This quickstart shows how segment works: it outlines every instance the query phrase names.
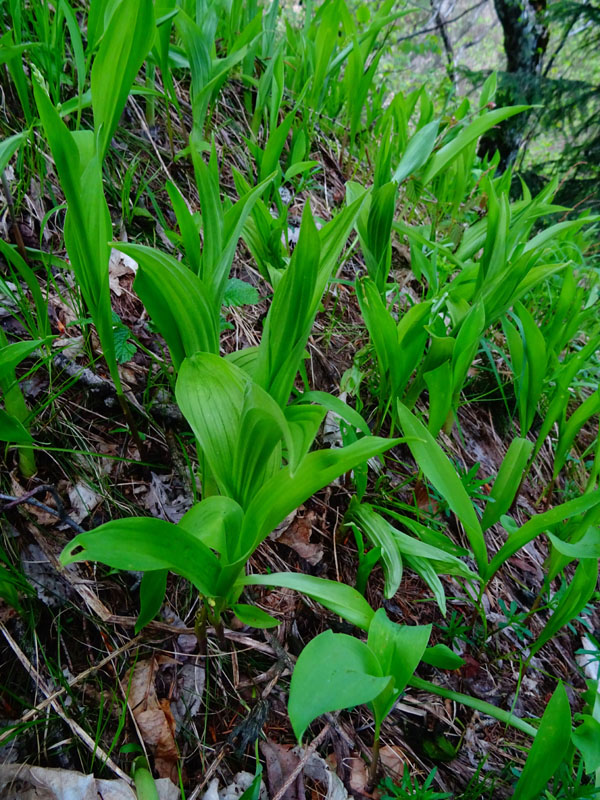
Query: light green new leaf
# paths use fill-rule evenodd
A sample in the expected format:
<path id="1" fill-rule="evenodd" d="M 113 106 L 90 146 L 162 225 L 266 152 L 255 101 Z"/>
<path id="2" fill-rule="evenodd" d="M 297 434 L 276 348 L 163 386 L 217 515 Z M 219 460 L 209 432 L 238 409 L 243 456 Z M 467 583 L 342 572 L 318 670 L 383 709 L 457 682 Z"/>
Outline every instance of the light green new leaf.
<path id="1" fill-rule="evenodd" d="M 132 85 L 143 62 L 151 49 L 155 34 L 154 8 L 152 0 L 122 0 L 113 13 L 108 26 L 105 31 L 91 71 L 91 84 L 95 131 L 98 137 L 98 153 L 101 161 L 104 159 L 124 108 Z"/>
<path id="2" fill-rule="evenodd" d="M 532 657 L 542 647 L 555 636 L 560 629 L 578 616 L 590 599 L 595 590 L 598 577 L 598 560 L 594 558 L 587 558 L 579 561 L 574 575 L 558 605 L 536 641 L 531 647 L 530 653 Z"/>
<path id="3" fill-rule="evenodd" d="M 252 542 L 251 551 L 290 513 L 315 493 L 341 475 L 355 468 L 399 443 L 400 439 L 386 439 L 378 437 L 365 437 L 343 448 L 317 451 L 307 454 L 294 472 L 289 467 L 279 470 L 257 493 L 247 509 L 244 521 L 242 540 L 246 544 Z"/>
<path id="4" fill-rule="evenodd" d="M 482 530 L 486 530 L 497 522 L 509 509 L 512 504 L 525 472 L 525 468 L 534 445 L 534 443 L 526 439 L 517 437 L 511 443 L 503 460 L 491 490 L 481 521 Z"/>
<path id="5" fill-rule="evenodd" d="M 5 139 L 0 144 L 0 173 L 5 169 L 8 163 L 14 154 L 26 139 L 25 133 L 19 133 Z"/>
<path id="6" fill-rule="evenodd" d="M 522 105 L 496 109 L 475 119 L 464 128 L 447 144 L 442 147 L 431 159 L 423 177 L 423 185 L 427 184 L 444 169 L 467 147 L 494 126 L 514 115 L 527 110 L 530 106 Z"/>
<path id="7" fill-rule="evenodd" d="M 572 742 L 581 751 L 585 765 L 585 771 L 589 774 L 596 772 L 600 767 L 600 722 L 590 715 L 582 714 L 575 717 L 582 720 L 582 724 L 577 727 L 572 733 Z"/>
<path id="8" fill-rule="evenodd" d="M 412 136 L 407 145 L 399 164 L 394 173 L 392 180 L 398 184 L 425 164 L 433 150 L 439 129 L 439 121 L 435 120 L 428 123 L 421 128 Z"/>
<path id="9" fill-rule="evenodd" d="M 551 533 L 547 534 L 556 550 L 560 553 L 572 559 L 583 559 L 587 558 L 596 559 L 600 558 L 600 529 L 592 527 L 590 527 L 582 538 L 573 543 L 566 541 Z"/>
<path id="10" fill-rule="evenodd" d="M 164 569 L 144 572 L 140 585 L 140 611 L 135 626 L 135 632 L 136 634 L 152 620 L 154 619 L 159 612 L 164 600 L 168 575 L 168 570 Z"/>
<path id="11" fill-rule="evenodd" d="M 539 796 L 554 773 L 562 762 L 568 748 L 571 735 L 571 715 L 568 698 L 563 685 L 559 683 L 546 708 L 526 762 L 516 786 L 513 796 L 516 800 L 533 800 Z"/>
<path id="12" fill-rule="evenodd" d="M 77 535 L 62 551 L 59 562 L 63 565 L 84 561 L 99 561 L 116 569 L 138 571 L 170 570 L 190 580 L 203 595 L 214 596 L 221 568 L 218 559 L 206 545 L 183 528 L 163 520 L 151 518 L 126 518 L 101 525 L 92 532 Z"/>
<path id="13" fill-rule="evenodd" d="M 374 511 L 370 505 L 365 503 L 360 504 L 354 496 L 347 511 L 346 520 L 355 522 L 373 545 L 381 549 L 381 558 L 383 563 L 385 580 L 384 595 L 387 599 L 392 598 L 398 590 L 402 579 L 403 569 L 402 557 L 395 538 L 396 532 L 386 520 Z"/>
<path id="14" fill-rule="evenodd" d="M 280 455 L 277 451 L 277 464 L 272 458 L 281 440 L 291 441 L 288 427 L 282 411 L 268 394 L 250 379 L 248 375 L 233 363 L 211 353 L 199 353 L 183 361 L 176 387 L 176 397 L 181 410 L 193 429 L 221 493 L 227 495 L 246 507 L 250 500 L 271 476 L 280 463 Z"/>
<path id="15" fill-rule="evenodd" d="M 4 410 L 0 408 L 0 441 L 5 442 L 12 442 L 18 444 L 29 444 L 34 441 L 31 435 L 17 418 L 9 414 Z"/>
<path id="16" fill-rule="evenodd" d="M 422 658 L 430 638 L 432 626 L 400 625 L 389 620 L 383 609 L 377 609 L 369 627 L 367 643 L 370 650 L 377 655 L 382 673 L 393 677 L 393 684 L 385 688 L 372 702 L 375 717 L 376 729 L 379 727 L 408 683 Z"/>
<path id="17" fill-rule="evenodd" d="M 345 584 L 313 576 L 300 574 L 283 572 L 266 575 L 252 575 L 242 578 L 243 585 L 254 585 L 289 588 L 311 597 L 322 605 L 363 630 L 368 630 L 374 613 L 370 606 L 361 594 L 353 588 Z"/>
<path id="18" fill-rule="evenodd" d="M 460 669 L 465 663 L 465 659 L 453 652 L 450 648 L 443 644 L 437 644 L 434 646 L 426 648 L 421 660 L 425 663 L 438 668 L 447 670 L 456 669 Z"/>
<path id="19" fill-rule="evenodd" d="M 423 470 L 424 474 L 446 501 L 463 525 L 475 557 L 480 575 L 486 572 L 487 565 L 487 554 L 483 534 L 476 513 L 469 497 L 458 476 L 455 468 L 435 440 L 423 425 L 402 403 L 398 402 L 397 406 L 398 420 L 407 438 L 407 443 L 419 467 Z"/>
<path id="20" fill-rule="evenodd" d="M 281 622 L 259 608 L 246 604 L 233 604 L 232 610 L 238 619 L 244 624 L 257 629 L 267 629 L 277 627 Z"/>
<path id="21" fill-rule="evenodd" d="M 139 266 L 134 282 L 134 288 L 167 343 L 176 371 L 184 359 L 198 352 L 218 353 L 218 324 L 220 308 L 214 307 L 211 303 L 208 289 L 194 273 L 170 255 L 157 249 L 135 244 L 114 243 L 113 247 L 135 259 Z"/>
<path id="22" fill-rule="evenodd" d="M 177 221 L 180 231 L 187 261 L 190 268 L 196 275 L 199 275 L 201 259 L 200 236 L 195 220 L 177 186 L 170 181 L 167 181 L 166 186 Z"/>
<path id="23" fill-rule="evenodd" d="M 325 285 L 326 279 L 319 280 L 320 243 L 319 236 L 310 211 L 310 205 L 306 203 L 298 241 L 289 265 L 276 288 L 271 306 L 266 320 L 258 354 L 255 373 L 257 382 L 273 396 L 280 406 L 286 405 L 300 364 Z"/>
<path id="24" fill-rule="evenodd" d="M 288 712 L 296 738 L 300 741 L 310 723 L 323 713 L 348 708 L 371 701 L 386 688 L 391 679 L 382 675 L 377 658 L 364 643 L 348 635 L 325 631 L 313 639 L 300 654 L 293 673 L 289 692 Z"/>
<path id="25" fill-rule="evenodd" d="M 571 500 L 532 518 L 515 532 L 511 533 L 507 541 L 500 550 L 492 559 L 483 577 L 487 582 L 505 561 L 539 534 L 550 529 L 555 525 L 565 520 L 584 512 L 600 503 L 600 489 Z"/>

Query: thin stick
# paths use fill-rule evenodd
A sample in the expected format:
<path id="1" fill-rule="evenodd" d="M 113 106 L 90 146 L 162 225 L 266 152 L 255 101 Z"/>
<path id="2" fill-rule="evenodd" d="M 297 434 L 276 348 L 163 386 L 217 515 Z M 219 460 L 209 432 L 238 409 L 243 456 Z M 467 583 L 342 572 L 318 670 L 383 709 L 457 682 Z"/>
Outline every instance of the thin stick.
<path id="1" fill-rule="evenodd" d="M 284 795 L 306 765 L 308 761 L 330 730 L 330 723 L 327 723 L 306 749 L 300 761 L 271 800 L 282 800 Z"/>
<path id="2" fill-rule="evenodd" d="M 69 718 L 56 698 L 49 701 L 57 715 L 69 726 L 72 731 L 93 754 L 101 759 L 103 763 L 130 786 L 134 785 L 133 780 L 124 772 L 118 766 L 98 744 L 78 723 Z M 51 697 L 52 693 L 45 681 L 14 640 L 4 624 L 0 621 L 0 630 L 11 648 L 23 666 L 47 698 Z"/>

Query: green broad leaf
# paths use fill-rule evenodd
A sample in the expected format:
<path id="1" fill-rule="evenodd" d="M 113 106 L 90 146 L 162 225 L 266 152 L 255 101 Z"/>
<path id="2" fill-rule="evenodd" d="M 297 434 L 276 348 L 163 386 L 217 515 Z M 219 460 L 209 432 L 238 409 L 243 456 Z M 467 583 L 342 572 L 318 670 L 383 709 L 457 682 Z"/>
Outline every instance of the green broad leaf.
<path id="1" fill-rule="evenodd" d="M 295 378 L 303 358 L 306 345 L 327 279 L 319 280 L 320 244 L 318 232 L 308 202 L 304 210 L 298 241 L 289 265 L 278 284 L 265 322 L 256 365 L 256 380 L 282 407 L 287 404 Z"/>
<path id="2" fill-rule="evenodd" d="M 566 625 L 578 616 L 591 598 L 596 588 L 599 564 L 596 558 L 586 558 L 578 563 L 573 577 L 559 603 L 535 643 L 531 646 L 530 657 L 534 655 Z"/>
<path id="3" fill-rule="evenodd" d="M 377 609 L 369 626 L 367 643 L 370 650 L 377 655 L 382 673 L 393 676 L 393 682 L 372 701 L 376 724 L 378 729 L 401 693 L 406 687 L 421 660 L 427 646 L 431 634 L 432 626 L 417 626 L 401 625 L 390 621 L 383 609 Z"/>
<path id="4" fill-rule="evenodd" d="M 403 571 L 403 563 L 401 554 L 396 542 L 394 529 L 385 519 L 375 512 L 369 504 L 359 502 L 353 496 L 346 515 L 346 520 L 354 522 L 361 530 L 374 547 L 380 548 L 385 578 L 384 595 L 387 599 L 392 598 L 398 590 L 402 579 Z"/>
<path id="5" fill-rule="evenodd" d="M 297 175 L 320 166 L 319 161 L 301 161 L 295 163 L 286 170 L 284 177 L 284 181 L 287 182 Z"/>
<path id="6" fill-rule="evenodd" d="M 446 597 L 444 587 L 433 563 L 425 558 L 405 555 L 403 559 L 407 567 L 411 569 L 419 575 L 430 589 L 443 616 L 446 616 L 447 608 Z"/>
<path id="7" fill-rule="evenodd" d="M 315 439 L 326 413 L 326 409 L 316 405 L 299 404 L 285 407 L 284 412 L 290 431 L 290 443 L 292 450 L 287 454 L 290 468 L 294 473 L 302 459 L 307 454 Z"/>
<path id="8" fill-rule="evenodd" d="M 242 578 L 241 583 L 245 585 L 255 585 L 288 588 L 302 593 L 315 600 L 330 610 L 363 630 L 368 630 L 374 614 L 370 606 L 363 596 L 353 588 L 345 584 L 334 581 L 307 575 L 283 572 L 266 575 L 252 575 Z"/>
<path id="9" fill-rule="evenodd" d="M 15 417 L 9 414 L 4 410 L 0 408 L 0 441 L 5 442 L 9 442 L 17 444 L 29 444 L 33 442 L 33 438 L 20 421 Z"/>
<path id="10" fill-rule="evenodd" d="M 421 659 L 423 662 L 440 669 L 452 670 L 461 668 L 466 662 L 462 657 L 453 652 L 450 648 L 443 644 L 437 644 L 431 647 L 427 647 Z"/>
<path id="11" fill-rule="evenodd" d="M 296 402 L 302 404 L 312 402 L 319 404 L 328 411 L 330 411 L 350 425 L 367 436 L 371 435 L 370 429 L 367 423 L 359 413 L 339 398 L 332 395 L 326 392 L 314 390 L 302 394 Z"/>
<path id="12" fill-rule="evenodd" d="M 101 165 L 93 131 L 82 131 L 71 133 L 63 122 L 42 86 L 35 79 L 33 83 L 34 95 L 41 122 L 50 147 L 60 182 L 68 207 L 64 225 L 64 238 L 71 265 L 85 302 L 95 324 L 102 346 L 103 353 L 118 393 L 122 391 L 114 349 L 108 265 L 109 259 L 109 248 L 108 243 L 112 236 L 112 224 L 109 210 L 104 196 Z"/>
<path id="13" fill-rule="evenodd" d="M 428 123 L 421 128 L 412 136 L 407 145 L 399 164 L 394 173 L 392 180 L 399 184 L 426 163 L 434 148 L 439 128 L 439 121 L 435 120 Z"/>
<path id="14" fill-rule="evenodd" d="M 220 554 L 226 562 L 232 562 L 243 520 L 243 511 L 239 504 L 229 497 L 217 495 L 205 497 L 205 498 L 191 507 L 179 521 L 178 526 L 183 528 L 210 548 Z"/>
<path id="15" fill-rule="evenodd" d="M 5 169 L 13 155 L 26 140 L 26 136 L 23 132 L 9 137 L 0 142 L 0 173 Z"/>
<path id="16" fill-rule="evenodd" d="M 155 20 L 152 0 L 123 0 L 115 9 L 105 31 L 92 67 L 91 78 L 92 101 L 95 131 L 98 137 L 98 152 L 101 161 L 104 159 L 124 108 L 133 83 L 143 62 L 151 49 L 155 34 Z"/>
<path id="17" fill-rule="evenodd" d="M 453 394 L 456 400 L 464 385 L 468 372 L 474 362 L 479 346 L 479 342 L 485 327 L 485 311 L 483 303 L 479 301 L 469 311 L 462 323 L 456 339 L 456 344 L 453 350 L 452 359 L 452 383 Z"/>
<path id="18" fill-rule="evenodd" d="M 190 211 L 181 193 L 176 185 L 170 181 L 167 180 L 166 187 L 180 231 L 187 261 L 190 268 L 197 276 L 200 272 L 201 258 L 200 238 L 199 233 L 194 217 Z"/>
<path id="19" fill-rule="evenodd" d="M 497 522 L 509 509 L 513 502 L 524 475 L 526 466 L 533 449 L 534 443 L 524 438 L 517 437 L 511 443 L 503 460 L 496 478 L 490 492 L 489 497 L 481 521 L 482 530 L 486 530 Z"/>
<path id="20" fill-rule="evenodd" d="M 487 553 L 483 534 L 476 513 L 469 497 L 458 476 L 455 468 L 435 440 L 423 425 L 402 403 L 397 402 L 398 420 L 407 438 L 407 443 L 417 463 L 427 478 L 446 501 L 463 525 L 475 557 L 480 575 L 484 573 L 487 567 Z"/>
<path id="21" fill-rule="evenodd" d="M 198 277 L 173 257 L 156 249 L 141 245 L 119 243 L 112 244 L 114 248 L 133 258 L 139 264 L 133 287 L 167 343 L 175 368 L 179 369 L 184 358 L 199 352 L 218 352 L 218 323 L 219 309 L 212 303 L 209 291 Z"/>
<path id="22" fill-rule="evenodd" d="M 555 549 L 560 553 L 572 559 L 600 559 L 600 529 L 594 527 L 590 527 L 581 539 L 573 543 L 566 541 L 555 535 L 549 532 L 547 534 Z"/>
<path id="23" fill-rule="evenodd" d="M 581 720 L 581 724 L 572 732 L 571 737 L 573 743 L 581 753 L 585 764 L 585 771 L 589 774 L 596 772 L 600 767 L 600 722 L 590 715 L 582 714 L 575 717 Z"/>
<path id="24" fill-rule="evenodd" d="M 399 443 L 399 439 L 385 439 L 378 437 L 366 437 L 341 449 L 322 450 L 310 453 L 303 458 L 295 471 L 291 470 L 289 466 L 278 471 L 256 494 L 246 512 L 241 540 L 247 546 L 251 542 L 251 553 L 285 517 L 315 493 L 344 473 L 348 472 Z"/>
<path id="25" fill-rule="evenodd" d="M 150 518 L 126 518 L 101 525 L 92 532 L 77 535 L 62 551 L 60 561 L 63 566 L 80 561 L 98 561 L 116 569 L 138 571 L 170 570 L 188 579 L 203 595 L 214 596 L 221 569 L 218 559 L 206 545 L 181 527 L 162 520 Z"/>
<path id="26" fill-rule="evenodd" d="M 429 404 L 428 429 L 433 437 L 437 437 L 445 423 L 451 410 L 453 397 L 452 384 L 452 371 L 451 364 L 448 360 L 443 362 L 435 368 L 424 373 L 423 378 L 427 387 Z"/>
<path id="27" fill-rule="evenodd" d="M 227 307 L 239 307 L 245 305 L 255 305 L 260 301 L 260 297 L 256 288 L 251 284 L 237 278 L 230 278 L 226 285 L 223 300 L 223 305 Z"/>
<path id="28" fill-rule="evenodd" d="M 272 398 L 245 373 L 231 362 L 211 353 L 198 353 L 183 362 L 176 386 L 177 402 L 193 430 L 221 493 L 231 497 L 246 508 L 251 499 L 269 480 L 280 465 L 280 444 L 285 440 L 290 450 L 290 432 L 282 411 Z"/>
<path id="29" fill-rule="evenodd" d="M 531 106 L 522 105 L 495 109 L 482 116 L 478 117 L 461 130 L 449 143 L 445 145 L 431 158 L 423 176 L 423 185 L 427 184 L 459 156 L 463 150 L 478 139 L 491 128 L 508 118 L 529 109 Z"/>
<path id="30" fill-rule="evenodd" d="M 539 534 L 550 529 L 555 525 L 586 511 L 600 503 L 600 489 L 569 501 L 534 517 L 514 532 L 510 534 L 508 540 L 490 562 L 484 577 L 487 582 L 501 566 L 515 553 Z"/>
<path id="31" fill-rule="evenodd" d="M 327 712 L 349 708 L 371 701 L 387 687 L 391 679 L 383 676 L 376 657 L 364 643 L 348 635 L 326 631 L 313 638 L 299 656 L 291 679 L 288 707 L 289 716 L 297 739 L 301 741 L 306 729 L 314 719 Z"/>
<path id="32" fill-rule="evenodd" d="M 11 343 L 0 348 L 0 382 L 4 383 L 8 380 L 14 380 L 14 372 L 16 367 L 39 347 L 43 344 L 43 340 L 30 340 Z"/>
<path id="33" fill-rule="evenodd" d="M 277 627 L 280 623 L 280 621 L 258 608 L 254 606 L 246 604 L 233 604 L 232 609 L 238 619 L 244 624 L 257 629 L 267 629 Z"/>
<path id="34" fill-rule="evenodd" d="M 168 570 L 159 570 L 147 571 L 143 574 L 140 586 L 140 612 L 134 630 L 136 634 L 151 621 L 157 616 L 164 601 L 168 574 Z"/>
<path id="35" fill-rule="evenodd" d="M 560 431 L 559 438 L 556 450 L 554 467 L 553 472 L 553 477 L 555 480 L 566 462 L 567 457 L 580 430 L 590 418 L 600 412 L 600 390 L 598 390 L 591 395 L 574 411 L 566 422 L 560 426 Z"/>
<path id="36" fill-rule="evenodd" d="M 559 683 L 542 717 L 539 729 L 531 746 L 530 751 L 513 795 L 516 800 L 533 800 L 539 796 L 565 757 L 571 736 L 571 715 L 568 698 L 563 684 Z"/>

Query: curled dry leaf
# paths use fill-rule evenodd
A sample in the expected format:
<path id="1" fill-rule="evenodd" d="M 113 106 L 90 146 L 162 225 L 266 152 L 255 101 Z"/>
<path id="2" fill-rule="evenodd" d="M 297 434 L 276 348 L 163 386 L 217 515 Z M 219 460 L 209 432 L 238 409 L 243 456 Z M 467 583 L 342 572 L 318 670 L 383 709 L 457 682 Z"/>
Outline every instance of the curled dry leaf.
<path id="1" fill-rule="evenodd" d="M 317 516 L 314 511 L 310 510 L 303 516 L 297 516 L 284 531 L 280 535 L 276 537 L 277 541 L 286 545 L 292 549 L 312 566 L 317 564 L 323 559 L 323 546 L 319 543 L 311 542 L 311 537 Z"/>
<path id="2" fill-rule="evenodd" d="M 137 663 L 128 674 L 127 681 L 129 688 L 128 702 L 144 741 L 154 757 L 154 766 L 159 776 L 170 778 L 174 783 L 178 783 L 178 774 L 177 765 L 179 758 L 174 736 L 175 732 L 175 721 L 171 711 L 169 701 L 165 699 L 159 701 L 155 687 L 155 680 L 159 665 L 157 659 L 152 658 Z"/>
<path id="3" fill-rule="evenodd" d="M 102 498 L 86 484 L 80 481 L 69 491 L 69 499 L 72 509 L 70 516 L 75 522 L 79 523 L 93 512 L 100 502 Z"/>
<path id="4" fill-rule="evenodd" d="M 123 290 L 118 279 L 128 275 L 135 275 L 138 265 L 134 259 L 127 255 L 115 249 L 112 249 L 109 264 L 109 282 L 111 291 L 117 296 L 121 296 Z"/>

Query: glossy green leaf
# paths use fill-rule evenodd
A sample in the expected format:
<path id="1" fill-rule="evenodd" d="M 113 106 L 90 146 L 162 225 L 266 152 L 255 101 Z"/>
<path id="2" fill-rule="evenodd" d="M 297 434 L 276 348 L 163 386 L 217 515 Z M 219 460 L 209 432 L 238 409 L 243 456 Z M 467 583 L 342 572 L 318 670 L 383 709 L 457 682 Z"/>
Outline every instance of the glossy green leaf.
<path id="1" fill-rule="evenodd" d="M 530 652 L 532 657 L 566 625 L 579 615 L 594 593 L 598 578 L 598 560 L 594 558 L 587 558 L 579 562 L 566 591 L 562 596 L 556 608 L 538 638 L 532 646 Z"/>
<path id="2" fill-rule="evenodd" d="M 374 613 L 370 606 L 361 594 L 348 585 L 334 581 L 307 575 L 283 572 L 266 575 L 251 575 L 243 578 L 241 582 L 245 585 L 255 585 L 288 588 L 302 593 L 317 601 L 327 608 L 363 630 L 368 630 Z"/>
<path id="3" fill-rule="evenodd" d="M 600 489 L 571 500 L 532 518 L 515 532 L 511 534 L 506 542 L 492 559 L 485 573 L 485 581 L 489 580 L 505 561 L 539 534 L 551 528 L 558 523 L 571 518 L 592 508 L 600 503 Z"/>
<path id="4" fill-rule="evenodd" d="M 466 662 L 462 657 L 452 651 L 450 648 L 443 644 L 438 644 L 426 648 L 421 660 L 425 663 L 438 668 L 447 670 L 460 669 Z"/>
<path id="5" fill-rule="evenodd" d="M 506 514 L 513 502 L 524 475 L 526 466 L 533 447 L 534 443 L 526 439 L 518 437 L 512 441 L 502 462 L 498 474 L 490 491 L 488 500 L 481 521 L 482 530 L 486 530 L 497 522 L 502 515 Z"/>
<path id="6" fill-rule="evenodd" d="M 408 143 L 392 179 L 395 183 L 400 183 L 426 163 L 434 148 L 439 128 L 439 121 L 435 120 L 428 123 L 414 133 Z"/>
<path id="7" fill-rule="evenodd" d="M 106 523 L 91 532 L 77 535 L 62 551 L 60 559 L 62 565 L 83 561 L 98 561 L 117 569 L 136 571 L 170 570 L 190 580 L 203 595 L 214 596 L 220 571 L 219 561 L 209 548 L 197 538 L 182 528 L 160 519 L 148 518 L 126 518 Z"/>
<path id="8" fill-rule="evenodd" d="M 393 677 L 393 683 L 384 689 L 372 702 L 377 727 L 379 727 L 408 683 L 422 658 L 430 637 L 432 626 L 401 625 L 390 621 L 383 609 L 377 609 L 369 626 L 367 643 L 370 650 L 377 655 L 382 673 Z"/>
<path id="9" fill-rule="evenodd" d="M 398 402 L 397 406 L 399 422 L 407 438 L 407 443 L 419 467 L 423 470 L 424 474 L 446 501 L 463 525 L 475 557 L 480 574 L 486 570 L 487 564 L 486 546 L 478 519 L 470 499 L 457 474 L 456 470 L 435 440 L 422 424 L 405 406 Z"/>
<path id="10" fill-rule="evenodd" d="M 571 715 L 568 698 L 563 685 L 559 683 L 547 706 L 520 777 L 513 794 L 514 800 L 535 800 L 545 788 L 547 783 L 561 763 L 567 751 L 571 735 Z"/>
<path id="11" fill-rule="evenodd" d="M 238 619 L 244 624 L 257 629 L 267 629 L 277 627 L 280 623 L 280 621 L 258 608 L 251 605 L 240 603 L 232 605 L 232 610 Z"/>
<path id="12" fill-rule="evenodd" d="M 313 638 L 299 656 L 291 679 L 288 707 L 289 716 L 297 739 L 301 741 L 308 725 L 323 713 L 352 707 L 373 700 L 390 682 L 390 678 L 382 675 L 377 659 L 366 644 L 350 636 L 326 631 Z"/>
<path id="13" fill-rule="evenodd" d="M 164 569 L 144 572 L 140 586 L 140 612 L 135 625 L 135 632 L 136 634 L 151 621 L 157 616 L 164 601 L 168 574 L 168 570 Z"/>
<path id="14" fill-rule="evenodd" d="M 152 46 L 155 34 L 154 10 L 152 0 L 122 0 L 115 9 L 108 25 L 104 32 L 100 46 L 92 67 L 91 76 L 92 101 L 94 116 L 94 125 L 98 140 L 98 152 L 101 160 L 104 159 L 124 108 L 133 82 Z"/>
<path id="15" fill-rule="evenodd" d="M 194 273 L 170 255 L 144 245 L 115 243 L 113 247 L 135 259 L 139 266 L 134 283 L 134 288 L 168 345 L 175 368 L 179 369 L 184 358 L 199 352 L 217 353 L 218 349 L 218 327 L 219 309 L 212 304 L 209 290 Z"/>
<path id="16" fill-rule="evenodd" d="M 0 441 L 5 442 L 12 442 L 16 444 L 29 444 L 33 442 L 33 438 L 23 425 L 19 420 L 2 409 L 0 409 Z"/>
<path id="17" fill-rule="evenodd" d="M 573 731 L 571 736 L 573 744 L 576 746 L 583 756 L 585 767 L 585 771 L 589 774 L 596 772 L 600 767 L 600 722 L 590 715 L 583 714 L 578 716 L 581 720 L 581 724 Z"/>
<path id="18" fill-rule="evenodd" d="M 428 183 L 450 164 L 463 150 L 494 126 L 514 115 L 527 110 L 530 106 L 518 106 L 499 108 L 489 112 L 482 116 L 475 119 L 465 127 L 447 144 L 442 147 L 430 160 L 422 180 L 424 184 Z"/>
<path id="19" fill-rule="evenodd" d="M 308 453 L 294 472 L 288 467 L 278 471 L 257 493 L 248 507 L 245 515 L 242 540 L 246 543 L 253 537 L 253 549 L 290 513 L 315 493 L 341 475 L 364 463 L 373 457 L 381 454 L 400 441 L 375 437 L 366 437 L 341 449 L 335 448 Z"/>

